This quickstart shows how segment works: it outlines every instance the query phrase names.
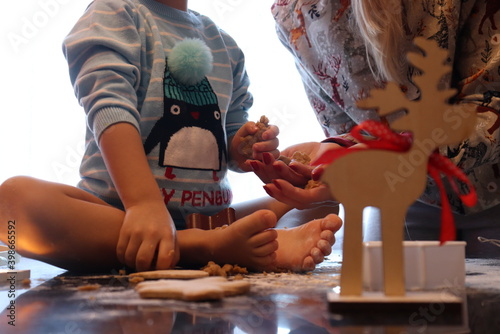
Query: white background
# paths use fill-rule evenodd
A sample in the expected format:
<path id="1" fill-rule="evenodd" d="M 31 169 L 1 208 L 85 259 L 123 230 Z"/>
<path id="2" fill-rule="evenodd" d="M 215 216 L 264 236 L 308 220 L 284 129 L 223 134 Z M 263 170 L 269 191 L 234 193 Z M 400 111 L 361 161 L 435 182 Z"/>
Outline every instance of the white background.
<path id="1" fill-rule="evenodd" d="M 24 0 L 7 2 L 0 13 L 1 39 L 0 65 L 2 65 L 0 87 L 1 106 L 0 119 L 0 182 L 14 175 L 28 175 L 52 181 L 75 185 L 79 180 L 78 170 L 84 146 L 85 119 L 83 111 L 76 101 L 69 79 L 66 62 L 63 56 L 61 46 L 64 37 L 83 13 L 90 1 L 86 0 Z M 210 17 L 222 28 L 234 37 L 246 55 L 248 72 L 252 81 L 251 89 L 256 101 L 250 112 L 250 120 L 257 121 L 261 115 L 266 114 L 273 124 L 280 126 L 280 148 L 303 141 L 322 140 L 323 134 L 307 101 L 291 55 L 284 48 L 276 37 L 273 18 L 270 11 L 273 0 L 246 1 L 242 0 L 190 0 L 190 7 Z M 230 174 L 236 202 L 263 195 L 262 184 L 253 174 Z"/>

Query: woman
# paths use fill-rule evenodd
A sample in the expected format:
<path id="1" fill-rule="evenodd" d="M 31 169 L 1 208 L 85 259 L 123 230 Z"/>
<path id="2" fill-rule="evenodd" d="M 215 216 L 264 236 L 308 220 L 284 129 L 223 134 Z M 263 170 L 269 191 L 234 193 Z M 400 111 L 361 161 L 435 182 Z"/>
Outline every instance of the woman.
<path id="1" fill-rule="evenodd" d="M 475 131 L 468 139 L 452 147 L 443 147 L 439 150 L 463 170 L 475 187 L 478 195 L 478 204 L 471 208 L 464 207 L 454 192 L 447 193 L 453 209 L 460 239 L 467 241 L 467 256 L 500 256 L 500 248 L 480 243 L 477 238 L 498 239 L 500 232 L 500 166 L 500 118 L 500 30 L 497 34 L 496 19 L 500 18 L 498 1 L 420 0 L 298 0 L 277 0 L 271 9 L 276 20 L 279 38 L 294 56 L 312 107 L 329 140 L 329 144 L 306 143 L 284 151 L 285 154 L 300 149 L 314 156 L 327 145 L 331 147 L 353 145 L 348 134 L 354 125 L 368 119 L 377 119 L 376 112 L 356 109 L 356 101 L 366 97 L 372 88 L 383 86 L 386 81 L 396 81 L 411 100 L 419 98 L 419 90 L 412 82 L 412 77 L 419 73 L 407 63 L 405 54 L 414 48 L 412 40 L 419 35 L 436 41 L 440 47 L 449 51 L 448 63 L 453 67 L 452 76 L 443 79 L 443 87 L 450 85 L 458 89 L 457 102 L 475 105 L 478 119 Z M 290 185 L 301 185 L 310 173 L 309 169 L 296 164 L 289 168 L 268 156 L 262 165 L 253 161 L 254 171 L 266 182 L 280 178 L 290 181 L 278 180 L 265 186 L 266 191 L 275 198 L 302 208 L 329 199 L 329 193 L 324 186 L 307 191 Z M 438 239 L 441 201 L 436 185 L 430 181 L 423 195 L 409 210 L 407 218 L 408 239 Z M 378 238 L 371 233 L 369 239 Z"/>

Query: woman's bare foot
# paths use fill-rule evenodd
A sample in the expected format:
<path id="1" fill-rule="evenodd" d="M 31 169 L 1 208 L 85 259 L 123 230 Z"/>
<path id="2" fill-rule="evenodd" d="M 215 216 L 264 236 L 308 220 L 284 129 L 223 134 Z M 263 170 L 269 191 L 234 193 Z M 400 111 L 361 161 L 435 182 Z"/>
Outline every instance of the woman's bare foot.
<path id="1" fill-rule="evenodd" d="M 331 254 L 331 248 L 335 241 L 334 233 L 338 231 L 342 224 L 341 220 L 336 214 L 330 214 L 324 218 L 311 221 L 300 226 L 288 229 L 277 229 L 279 247 L 277 251 L 276 264 L 277 269 L 297 272 L 314 270 L 316 265 L 322 262 L 325 256 Z"/>
<path id="2" fill-rule="evenodd" d="M 252 271 L 259 271 L 268 270 L 275 268 L 276 254 L 278 247 L 278 243 L 276 239 L 279 234 L 273 228 L 276 224 L 277 220 L 276 216 L 272 211 L 266 210 L 260 210 L 242 218 L 236 221 L 226 228 L 206 231 L 197 229 L 189 229 L 178 232 L 178 238 L 181 249 L 181 265 L 200 266 L 206 265 L 209 261 L 213 261 L 221 265 L 228 264 L 236 264 Z"/>

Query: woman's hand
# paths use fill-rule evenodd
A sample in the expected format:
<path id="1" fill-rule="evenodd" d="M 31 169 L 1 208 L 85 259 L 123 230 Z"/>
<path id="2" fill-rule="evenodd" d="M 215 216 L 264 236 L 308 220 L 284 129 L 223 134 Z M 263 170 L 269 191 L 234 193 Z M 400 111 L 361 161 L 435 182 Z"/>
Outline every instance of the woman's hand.
<path id="1" fill-rule="evenodd" d="M 296 161 L 292 161 L 289 165 L 280 160 L 275 159 L 275 157 L 263 152 L 263 157 L 262 161 L 254 160 L 250 160 L 246 162 L 258 177 L 266 184 L 270 183 L 275 179 L 282 179 L 286 180 L 295 186 L 301 187 L 305 186 L 312 177 L 313 171 L 317 174 L 322 170 L 321 166 L 316 166 L 305 165 Z M 308 143 L 297 144 L 287 148 L 281 152 L 281 156 L 290 158 L 297 151 L 307 154 L 313 161 L 327 150 L 341 148 L 338 144 L 330 143 L 306 142 Z"/>
<path id="2" fill-rule="evenodd" d="M 262 181 L 267 184 L 263 187 L 270 196 L 286 204 L 299 209 L 304 209 L 322 205 L 335 203 L 330 194 L 329 188 L 324 183 L 318 186 L 310 189 L 303 189 L 311 179 L 319 180 L 325 166 L 312 166 L 293 161 L 288 165 L 282 161 L 274 159 L 274 157 L 264 153 L 262 162 L 256 160 L 252 160 L 247 162 Z M 328 150 L 342 148 L 338 145 L 333 143 L 324 143 L 310 142 L 292 146 L 281 152 L 283 156 L 290 157 L 297 151 L 307 154 L 313 161 Z"/>
<path id="3" fill-rule="evenodd" d="M 326 184 L 320 184 L 319 186 L 308 189 L 293 186 L 288 181 L 276 179 L 271 183 L 264 186 L 265 191 L 272 197 L 281 202 L 300 210 L 305 209 L 312 208 L 324 205 L 337 205 L 338 203 L 332 197 L 329 189 Z"/>

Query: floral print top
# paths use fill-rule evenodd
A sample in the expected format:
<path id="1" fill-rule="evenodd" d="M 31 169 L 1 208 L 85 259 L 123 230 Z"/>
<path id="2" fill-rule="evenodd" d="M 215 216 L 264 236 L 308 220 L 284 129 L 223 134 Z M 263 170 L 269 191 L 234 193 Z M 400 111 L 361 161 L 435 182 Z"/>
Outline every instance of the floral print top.
<path id="1" fill-rule="evenodd" d="M 404 28 L 409 50 L 414 37 L 420 36 L 436 40 L 440 47 L 449 50 L 449 62 L 453 69 L 451 85 L 459 90 L 459 97 L 463 102 L 475 104 L 478 117 L 476 131 L 468 139 L 457 145 L 441 148 L 441 153 L 447 156 L 465 172 L 475 187 L 478 195 L 478 204 L 471 208 L 465 207 L 453 191 L 448 191 L 449 199 L 455 212 L 470 213 L 481 211 L 500 204 L 500 0 L 402 0 Z M 353 25 L 350 0 L 276 0 L 272 7 L 279 38 L 294 56 L 311 104 L 327 137 L 345 134 L 355 125 L 367 119 L 373 119 L 378 117 L 374 111 L 356 109 L 356 101 L 367 96 L 372 88 L 379 86 L 372 73 L 364 45 Z M 421 200 L 432 205 L 440 206 L 440 195 L 433 181 L 430 179 Z M 409 99 L 419 98 L 418 88 L 408 82 L 405 89 Z M 406 77 L 411 78 L 413 74 L 410 68 Z"/>

